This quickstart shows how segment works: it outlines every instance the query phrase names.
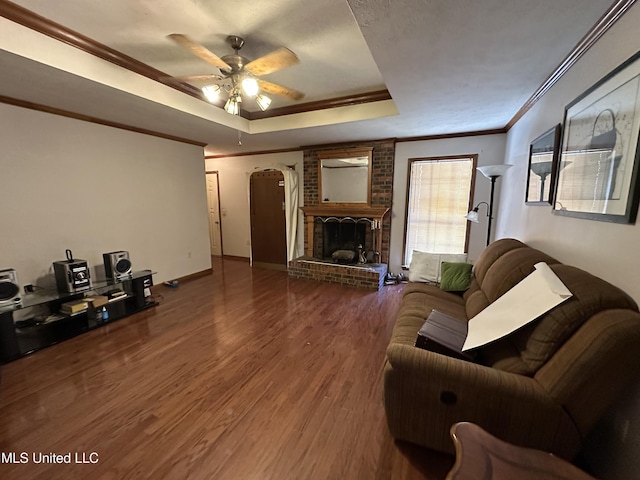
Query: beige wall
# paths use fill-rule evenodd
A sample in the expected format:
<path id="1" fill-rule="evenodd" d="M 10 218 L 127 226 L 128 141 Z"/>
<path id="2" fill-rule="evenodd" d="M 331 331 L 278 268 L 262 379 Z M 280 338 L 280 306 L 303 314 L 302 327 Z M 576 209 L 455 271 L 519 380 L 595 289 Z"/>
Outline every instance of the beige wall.
<path id="1" fill-rule="evenodd" d="M 640 262 L 636 253 L 640 238 L 640 221 L 633 225 L 622 225 L 553 215 L 550 206 L 525 206 L 524 200 L 528 162 L 528 147 L 532 140 L 554 125 L 563 122 L 564 107 L 604 76 L 640 49 L 638 26 L 640 22 L 640 7 L 636 4 L 562 78 L 545 96 L 508 131 L 505 162 L 516 165 L 510 169 L 508 182 L 503 183 L 496 237 L 516 237 L 552 255 L 562 262 L 580 267 L 620 287 L 640 302 Z M 585 457 L 597 476 L 604 479 L 635 479 L 640 468 L 640 383 L 630 389 L 591 436 Z"/>
<path id="2" fill-rule="evenodd" d="M 206 171 L 219 171 L 220 192 L 221 224 L 223 242 L 223 254 L 231 256 L 250 257 L 250 219 L 248 187 L 248 174 L 256 168 L 266 168 L 279 164 L 294 166 L 298 173 L 299 189 L 299 206 L 303 207 L 303 176 L 303 155 L 302 151 L 210 159 L 206 159 Z M 299 211 L 298 222 L 298 251 L 301 256 L 304 248 L 303 241 L 303 216 Z"/>
<path id="3" fill-rule="evenodd" d="M 514 236 L 554 256 L 563 262 L 576 265 L 618 286 L 640 301 L 640 268 L 629 268 L 635 263 L 640 267 L 634 254 L 640 238 L 640 225 L 623 225 L 552 215 L 551 207 L 525 206 L 524 201 L 529 144 L 532 140 L 555 124 L 563 122 L 564 107 L 613 69 L 640 49 L 640 37 L 637 33 L 637 26 L 640 21 L 640 6 L 635 6 L 593 47 L 585 55 L 508 133 L 505 161 L 516 165 L 512 169 L 509 183 L 504 183 L 502 192 L 504 200 L 501 204 L 497 236 Z"/>
<path id="4" fill-rule="evenodd" d="M 65 249 L 71 249 L 76 258 L 87 260 L 95 273 L 104 277 L 102 253 L 117 250 L 129 250 L 134 269 L 152 269 L 156 271 L 155 282 L 176 278 L 211 268 L 203 156 L 203 148 L 195 146 L 3 104 L 0 104 L 0 189 L 4 204 L 0 211 L 0 268 L 16 268 L 20 284 L 48 282 L 52 261 L 65 259 Z"/>

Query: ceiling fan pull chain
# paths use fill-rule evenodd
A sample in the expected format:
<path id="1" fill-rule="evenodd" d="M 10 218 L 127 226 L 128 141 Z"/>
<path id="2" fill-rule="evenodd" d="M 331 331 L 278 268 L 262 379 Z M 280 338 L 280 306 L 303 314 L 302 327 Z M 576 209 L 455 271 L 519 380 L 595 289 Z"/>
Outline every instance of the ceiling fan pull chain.
<path id="1" fill-rule="evenodd" d="M 238 146 L 242 146 L 241 133 L 241 131 L 240 130 L 236 131 L 238 132 Z"/>

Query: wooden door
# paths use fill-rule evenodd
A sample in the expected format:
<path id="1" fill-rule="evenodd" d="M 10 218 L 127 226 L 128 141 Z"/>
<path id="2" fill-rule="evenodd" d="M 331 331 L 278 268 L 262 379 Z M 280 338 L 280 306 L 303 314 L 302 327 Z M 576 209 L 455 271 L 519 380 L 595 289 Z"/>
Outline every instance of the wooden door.
<path id="1" fill-rule="evenodd" d="M 209 217 L 210 235 L 210 241 L 211 255 L 218 256 L 222 256 L 222 248 L 221 227 L 220 218 L 219 195 L 219 191 L 218 172 L 209 172 L 206 174 L 207 196 Z"/>
<path id="2" fill-rule="evenodd" d="M 280 171 L 254 172 L 250 178 L 251 241 L 253 265 L 268 268 L 286 269 L 287 259 L 284 175 Z"/>

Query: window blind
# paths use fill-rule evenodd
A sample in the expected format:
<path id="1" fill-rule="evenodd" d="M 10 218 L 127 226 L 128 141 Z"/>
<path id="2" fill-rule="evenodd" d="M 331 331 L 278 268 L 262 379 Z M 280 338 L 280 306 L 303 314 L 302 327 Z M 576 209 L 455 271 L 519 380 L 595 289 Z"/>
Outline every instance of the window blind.
<path id="1" fill-rule="evenodd" d="M 410 264 L 413 250 L 435 253 L 464 253 L 467 231 L 467 221 L 465 216 L 468 212 L 474 160 L 471 156 L 465 158 L 412 160 L 410 164 L 410 175 L 405 244 L 405 266 Z"/>

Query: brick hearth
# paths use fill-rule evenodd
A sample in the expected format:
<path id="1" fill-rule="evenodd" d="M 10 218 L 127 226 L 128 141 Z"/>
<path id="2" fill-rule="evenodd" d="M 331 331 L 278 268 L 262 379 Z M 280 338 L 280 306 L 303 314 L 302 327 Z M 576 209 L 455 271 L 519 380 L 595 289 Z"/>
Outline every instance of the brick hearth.
<path id="1" fill-rule="evenodd" d="M 312 257 L 300 257 L 289 262 L 288 274 L 292 277 L 332 283 L 336 283 L 355 287 L 373 290 L 378 290 L 384 285 L 384 281 L 387 271 L 387 264 L 340 265 L 321 261 Z"/>

